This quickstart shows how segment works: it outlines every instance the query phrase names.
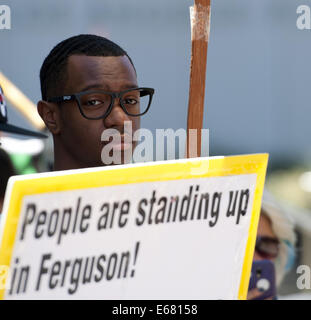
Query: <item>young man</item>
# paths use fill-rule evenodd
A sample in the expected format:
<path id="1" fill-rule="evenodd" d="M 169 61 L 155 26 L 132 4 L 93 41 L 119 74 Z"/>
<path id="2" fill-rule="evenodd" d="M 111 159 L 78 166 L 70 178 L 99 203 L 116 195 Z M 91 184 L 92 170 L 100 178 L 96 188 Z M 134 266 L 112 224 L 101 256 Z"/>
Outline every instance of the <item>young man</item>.
<path id="1" fill-rule="evenodd" d="M 40 73 L 42 100 L 38 102 L 38 112 L 53 136 L 54 148 L 54 170 L 62 170 L 101 166 L 105 164 L 102 158 L 102 150 L 110 141 L 102 141 L 102 135 L 108 129 L 113 129 L 120 137 L 119 143 L 114 141 L 113 152 L 119 152 L 122 156 L 122 163 L 126 162 L 124 154 L 128 150 L 134 150 L 135 145 L 124 130 L 124 123 L 132 124 L 132 132 L 140 128 L 140 116 L 148 111 L 151 103 L 153 92 L 153 88 L 139 88 L 135 69 L 131 59 L 123 49 L 108 39 L 94 35 L 77 35 L 61 42 L 52 50 L 43 63 Z"/>

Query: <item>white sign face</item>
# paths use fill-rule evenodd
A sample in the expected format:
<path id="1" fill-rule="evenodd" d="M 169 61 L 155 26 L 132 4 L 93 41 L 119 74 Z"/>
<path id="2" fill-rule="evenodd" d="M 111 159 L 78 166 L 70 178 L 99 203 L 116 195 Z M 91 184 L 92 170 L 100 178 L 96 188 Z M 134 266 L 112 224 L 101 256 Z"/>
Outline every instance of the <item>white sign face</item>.
<path id="1" fill-rule="evenodd" d="M 26 195 L 21 198 L 20 213 L 16 229 L 15 240 L 10 259 L 9 284 L 4 292 L 4 299 L 238 299 L 248 242 L 258 175 L 257 173 L 230 175 L 122 184 L 72 190 L 62 190 Z"/>

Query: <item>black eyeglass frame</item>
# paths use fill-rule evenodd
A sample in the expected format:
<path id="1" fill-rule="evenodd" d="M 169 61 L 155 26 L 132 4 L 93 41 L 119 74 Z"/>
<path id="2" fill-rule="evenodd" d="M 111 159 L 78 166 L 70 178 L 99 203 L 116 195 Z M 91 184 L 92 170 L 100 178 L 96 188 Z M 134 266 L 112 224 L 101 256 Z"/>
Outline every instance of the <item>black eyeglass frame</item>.
<path id="1" fill-rule="evenodd" d="M 112 110 L 114 103 L 115 99 L 118 98 L 120 99 L 120 105 L 124 112 L 129 116 L 134 117 L 141 116 L 147 113 L 151 105 L 154 92 L 154 88 L 142 87 L 133 88 L 118 92 L 111 92 L 100 90 L 85 91 L 68 95 L 61 96 L 49 98 L 45 101 L 55 103 L 61 103 L 75 100 L 77 102 L 81 115 L 85 118 L 89 120 L 96 120 L 105 118 L 109 115 Z M 95 93 L 101 93 L 110 95 L 112 99 L 110 105 L 104 115 L 99 117 L 93 118 L 87 117 L 83 112 L 81 105 L 80 97 L 85 94 L 93 94 Z M 122 100 L 122 96 L 127 93 L 135 90 L 139 90 L 142 92 L 146 91 L 147 93 L 143 95 L 139 95 L 142 97 L 148 94 L 150 96 L 149 103 L 146 109 L 143 113 L 137 114 L 135 115 L 128 112 L 123 104 Z"/>

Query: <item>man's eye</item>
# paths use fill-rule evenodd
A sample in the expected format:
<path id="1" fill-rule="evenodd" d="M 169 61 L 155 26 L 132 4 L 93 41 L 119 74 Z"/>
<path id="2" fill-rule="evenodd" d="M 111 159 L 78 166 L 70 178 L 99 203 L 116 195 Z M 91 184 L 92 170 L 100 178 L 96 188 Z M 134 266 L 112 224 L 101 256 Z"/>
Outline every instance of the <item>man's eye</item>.
<path id="1" fill-rule="evenodd" d="M 135 105 L 139 102 L 135 99 L 127 98 L 128 99 L 124 99 L 124 103 L 128 105 Z"/>
<path id="2" fill-rule="evenodd" d="M 95 106 L 103 103 L 103 101 L 98 100 L 94 99 L 92 100 L 88 100 L 86 103 L 87 106 Z"/>

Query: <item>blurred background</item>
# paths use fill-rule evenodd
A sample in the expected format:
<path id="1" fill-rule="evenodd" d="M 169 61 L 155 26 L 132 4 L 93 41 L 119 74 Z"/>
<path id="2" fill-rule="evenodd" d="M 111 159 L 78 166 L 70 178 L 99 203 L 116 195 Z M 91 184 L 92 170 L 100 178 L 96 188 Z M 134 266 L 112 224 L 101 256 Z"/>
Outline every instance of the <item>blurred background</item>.
<path id="1" fill-rule="evenodd" d="M 214 0 L 212 4 L 211 30 L 208 53 L 204 124 L 210 131 L 209 151 L 211 156 L 268 152 L 270 154 L 266 188 L 288 208 L 295 221 L 298 240 L 296 265 L 305 264 L 311 266 L 311 173 L 311 142 L 310 109 L 311 93 L 310 87 L 311 79 L 311 30 L 298 30 L 296 26 L 298 5 L 311 5 L 311 0 Z M 193 0 L 87 0 L 68 0 L 61 2 L 50 0 L 30 0 L 24 1 L 6 0 L 0 2 L 11 7 L 11 30 L 0 30 L 0 71 L 11 81 L 35 104 L 40 98 L 39 70 L 43 61 L 54 45 L 68 37 L 82 33 L 92 33 L 110 38 L 124 48 L 133 59 L 141 86 L 154 87 L 156 91 L 150 112 L 142 118 L 142 127 L 154 130 L 158 128 L 186 128 L 189 82 L 190 52 L 191 48 L 189 6 L 193 4 Z M 40 160 L 34 170 L 45 171 L 46 164 L 52 162 L 52 146 L 50 138 L 42 150 Z M 282 294 L 302 293 L 296 286 L 297 275 L 295 267 L 288 276 L 281 289 Z M 35 127 L 9 104 L 8 113 L 9 122 L 31 129 Z M 27 173 L 26 164 L 18 158 L 15 164 L 21 166 L 20 173 Z"/>

